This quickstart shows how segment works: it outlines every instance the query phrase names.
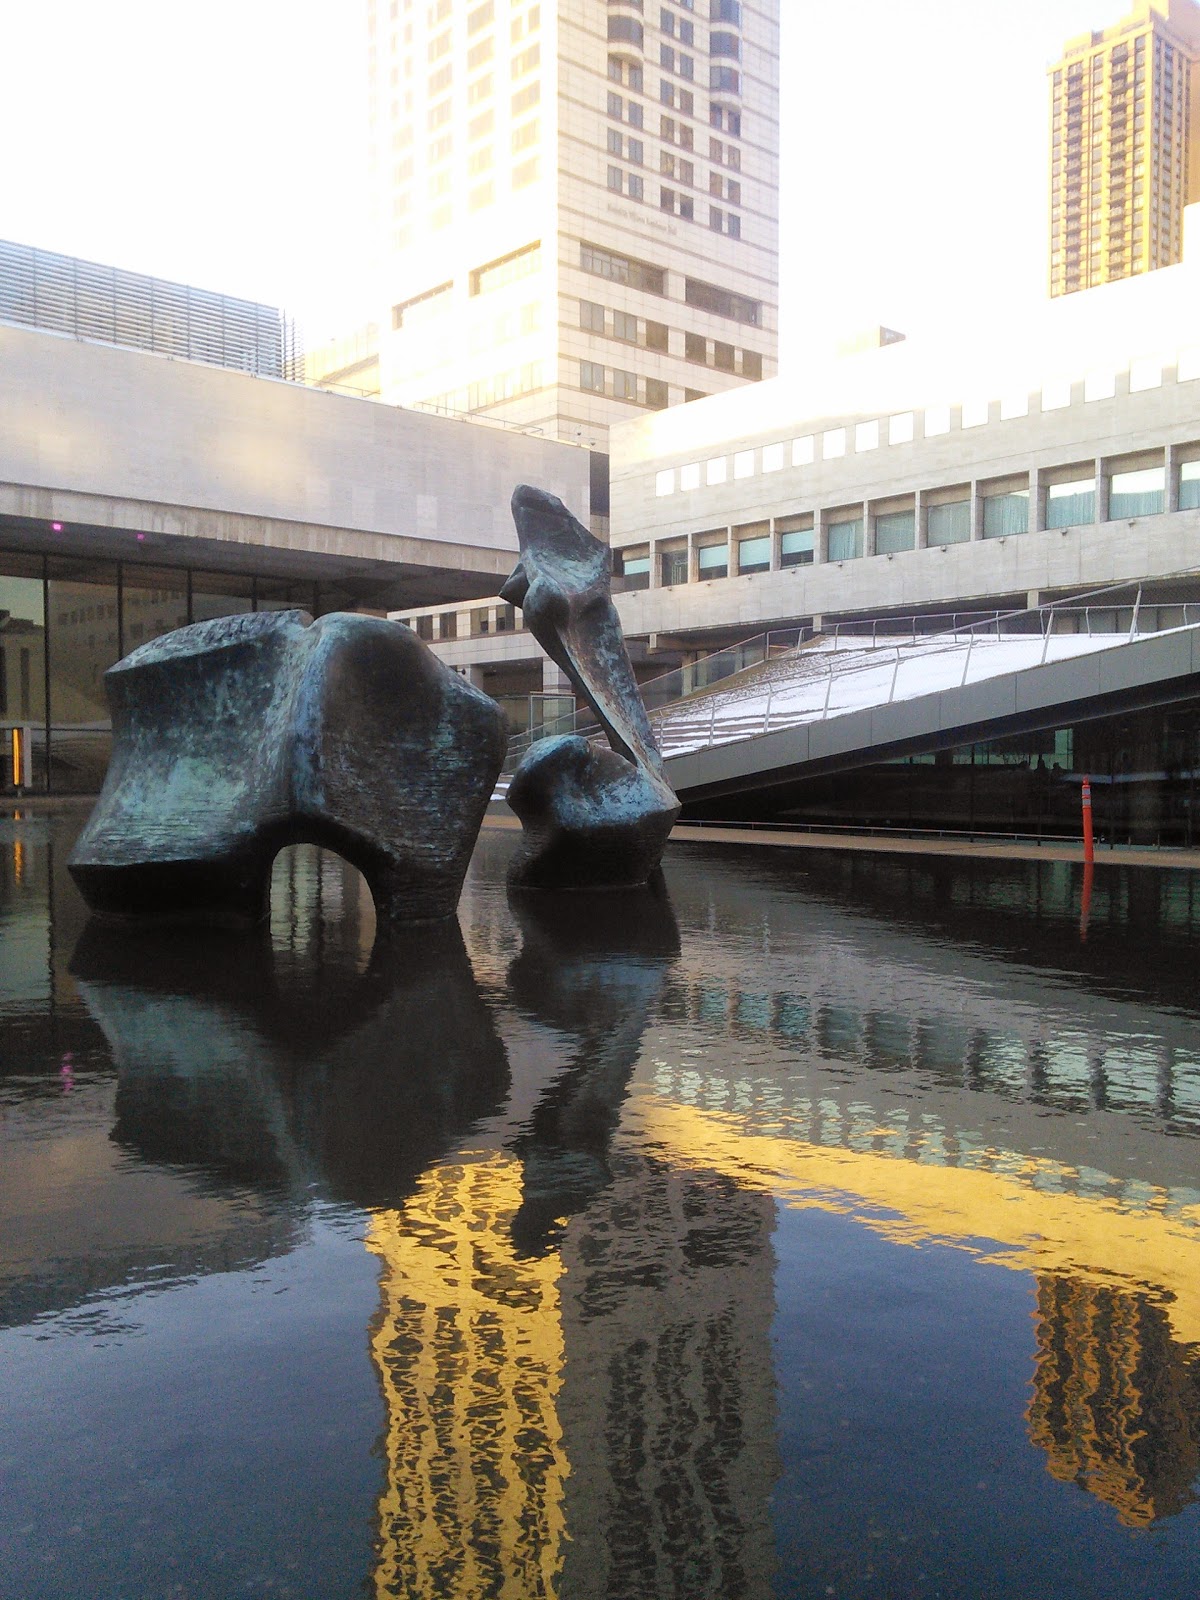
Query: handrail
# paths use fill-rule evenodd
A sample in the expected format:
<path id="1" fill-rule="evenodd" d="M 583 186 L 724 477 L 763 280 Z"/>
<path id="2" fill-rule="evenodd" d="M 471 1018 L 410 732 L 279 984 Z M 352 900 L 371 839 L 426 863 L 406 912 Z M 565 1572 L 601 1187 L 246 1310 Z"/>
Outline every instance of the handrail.
<path id="1" fill-rule="evenodd" d="M 834 681 L 879 668 L 878 651 L 883 640 L 893 668 L 886 703 L 894 702 L 906 645 L 919 646 L 922 657 L 952 653 L 966 644 L 960 687 L 967 683 L 976 639 L 991 636 L 997 639 L 1041 636 L 1042 644 L 1038 665 L 1046 665 L 1057 619 L 1073 616 L 1081 618 L 1087 637 L 1119 635 L 1132 641 L 1142 630 L 1143 583 L 1134 581 L 1102 587 L 1034 607 L 991 612 L 960 623 L 961 612 L 935 614 L 938 619 L 950 617 L 950 629 L 919 632 L 916 624 L 934 619 L 932 615 L 910 617 L 907 638 L 896 639 L 895 618 L 869 619 L 852 624 L 835 624 L 828 635 L 804 638 L 805 628 L 769 630 L 651 679 L 642 685 L 644 700 L 655 701 L 654 685 L 661 691 L 704 668 L 705 682 L 671 699 L 646 706 L 659 740 L 669 745 L 672 714 L 703 695 L 710 696 L 707 739 L 688 743 L 690 751 L 753 736 L 812 718 L 814 708 L 794 719 L 778 703 L 774 672 L 765 678 L 766 700 L 759 722 L 748 730 L 734 708 L 726 721 L 737 724 L 728 741 L 721 741 L 717 703 L 726 698 L 735 709 L 739 696 L 725 680 L 755 667 L 767 669 L 781 658 L 772 654 L 772 639 L 793 635 L 797 641 L 780 654 L 799 658 L 801 643 L 814 647 L 804 653 L 813 666 L 812 676 L 827 675 L 819 720 L 832 714 Z M 559 732 L 574 732 L 593 739 L 603 732 L 598 722 L 580 724 L 579 711 L 513 740 L 503 770 L 510 773 L 531 744 Z M 1113 601 L 1122 594 L 1131 596 L 1132 614 L 1128 628 L 1098 626 L 1102 617 L 1126 609 Z M 1175 601 L 1163 603 L 1182 615 L 1182 626 L 1200 625 L 1200 602 Z M 724 659 L 730 669 L 710 678 L 711 667 Z M 1036 619 L 1037 627 L 1022 629 L 1012 624 Z M 888 632 L 881 634 L 880 623 L 888 623 Z"/>

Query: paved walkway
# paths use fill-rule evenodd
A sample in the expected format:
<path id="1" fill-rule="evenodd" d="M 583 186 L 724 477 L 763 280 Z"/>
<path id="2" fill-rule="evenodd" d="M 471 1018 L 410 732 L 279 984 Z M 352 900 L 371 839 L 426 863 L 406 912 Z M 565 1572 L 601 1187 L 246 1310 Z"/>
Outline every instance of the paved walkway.
<path id="1" fill-rule="evenodd" d="M 677 824 L 671 835 L 671 844 L 734 844 L 781 848 L 940 856 L 976 859 L 1083 862 L 1082 841 L 1048 840 L 1040 845 L 1033 841 L 1010 841 L 988 838 L 933 838 L 845 833 L 804 832 L 757 827 Z M 1200 849 L 1119 846 L 1112 848 L 1101 845 L 1096 850 L 1096 864 L 1200 870 Z M 516 817 L 490 812 L 484 822 L 484 829 L 510 830 L 520 827 Z"/>

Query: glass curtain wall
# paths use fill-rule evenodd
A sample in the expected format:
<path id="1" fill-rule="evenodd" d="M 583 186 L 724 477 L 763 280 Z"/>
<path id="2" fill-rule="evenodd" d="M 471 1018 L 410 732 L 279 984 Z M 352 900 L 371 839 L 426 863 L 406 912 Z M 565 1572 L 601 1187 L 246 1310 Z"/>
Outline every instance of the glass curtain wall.
<path id="1" fill-rule="evenodd" d="M 32 789 L 65 794 L 98 792 L 111 752 L 111 724 L 103 680 L 107 668 L 139 646 L 186 623 L 255 610 L 301 609 L 315 616 L 351 599 L 310 581 L 280 580 L 162 567 L 0 551 L 0 738 L 5 758 L 0 760 L 0 793 L 15 788 L 8 732 L 14 726 L 29 728 Z"/>
<path id="2" fill-rule="evenodd" d="M 50 558 L 47 562 L 46 601 L 50 673 L 48 764 L 51 787 L 60 793 L 95 793 L 101 785 L 111 751 L 111 726 L 103 679 L 105 671 L 122 657 L 120 603 L 116 564 Z"/>
<path id="3" fill-rule="evenodd" d="M 46 646 L 45 597 L 41 557 L 25 558 L 11 557 L 0 571 L 0 726 L 6 733 L 14 724 L 29 728 L 32 754 L 32 783 L 37 788 L 45 788 L 46 762 L 45 726 L 46 718 Z M 7 737 L 4 742 L 3 788 L 11 787 L 12 775 L 8 753 L 10 747 Z"/>

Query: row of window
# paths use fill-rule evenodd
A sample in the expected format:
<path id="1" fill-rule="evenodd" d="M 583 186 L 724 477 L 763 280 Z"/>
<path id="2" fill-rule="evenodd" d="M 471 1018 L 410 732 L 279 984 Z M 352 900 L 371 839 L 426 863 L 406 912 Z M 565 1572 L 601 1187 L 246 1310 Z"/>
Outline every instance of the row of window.
<path id="1" fill-rule="evenodd" d="M 835 507 L 694 535 L 692 554 L 678 537 L 624 554 L 622 569 L 626 588 L 649 587 L 653 554 L 662 586 L 728 576 L 731 564 L 739 576 L 822 561 L 836 562 L 968 542 L 1022 535 L 1032 530 L 1063 530 L 1093 525 L 1097 520 L 1118 521 L 1163 514 L 1167 510 L 1200 510 L 1200 441 L 1173 452 L 1172 466 L 1143 456 L 1107 462 L 1098 478 L 1093 468 L 1065 466 L 1040 473 L 1035 492 L 1026 479 L 985 482 L 952 486 L 922 492 L 919 503 L 913 494 L 874 504 Z"/>
<path id="2" fill-rule="evenodd" d="M 539 361 L 534 361 L 458 388 L 429 397 L 418 403 L 423 410 L 456 415 L 475 412 L 538 390 L 544 387 L 543 364 Z"/>
<path id="3" fill-rule="evenodd" d="M 616 122 L 627 122 L 631 128 L 645 129 L 645 115 L 641 102 L 625 98 L 611 89 L 608 93 L 608 114 Z M 692 124 L 661 114 L 658 125 L 659 138 L 666 144 L 675 144 L 683 150 L 692 150 L 697 146 Z M 731 166 L 735 172 L 741 170 L 742 152 L 736 144 L 720 139 L 709 139 L 709 160 L 720 166 Z M 711 124 L 732 134 L 736 138 L 741 138 L 741 116 L 735 112 L 722 113 L 722 106 L 713 106 L 721 120 Z"/>
<path id="4" fill-rule="evenodd" d="M 622 194 L 635 201 L 642 202 L 645 198 L 645 181 L 639 173 L 626 172 L 621 167 L 611 164 L 607 167 L 606 186 L 610 192 Z M 666 185 L 660 185 L 659 194 L 660 210 L 689 221 L 696 221 L 696 210 L 693 196 L 681 193 Z M 711 204 L 707 213 L 710 230 L 727 234 L 729 238 L 741 239 L 741 216 Z M 729 185 L 738 190 L 740 199 L 740 185 Z"/>
<path id="5" fill-rule="evenodd" d="M 696 48 L 695 25 L 689 18 L 679 17 L 664 7 L 660 13 L 660 30 L 670 43 L 660 43 L 660 63 L 666 70 L 679 71 L 686 76 L 694 76 L 694 59 L 684 54 L 684 46 L 688 51 Z M 645 48 L 644 25 L 634 15 L 609 15 L 607 27 L 608 44 L 627 45 L 642 52 Z M 708 49 L 709 56 L 741 60 L 741 41 L 737 34 L 722 28 L 715 28 L 710 31 Z M 676 60 L 688 67 L 676 66 Z"/>
<path id="6" fill-rule="evenodd" d="M 579 386 L 582 391 L 604 395 L 657 410 L 665 409 L 670 403 L 669 386 L 664 380 L 649 377 L 641 378 L 634 372 L 622 369 L 608 369 L 602 364 L 587 359 L 579 362 Z M 761 356 L 754 352 L 742 352 L 745 364 L 742 375 L 748 378 L 753 370 L 761 374 Z M 688 402 L 706 397 L 704 391 L 686 388 L 683 393 L 683 401 Z M 729 366 L 719 363 L 719 369 L 733 373 L 736 369 L 732 363 L 733 347 L 721 347 L 728 350 L 731 360 Z M 718 367 L 718 363 L 711 362 L 712 367 Z"/>
<path id="7" fill-rule="evenodd" d="M 694 91 L 675 84 L 667 77 L 660 79 L 659 100 L 662 105 L 690 118 L 695 115 Z M 608 79 L 639 94 L 644 92 L 644 77 L 641 65 L 610 55 L 608 63 Z M 723 105 L 713 100 L 709 109 L 709 122 L 712 127 L 723 130 L 737 137 L 742 135 L 741 109 Z M 716 74 L 717 80 L 710 82 L 710 93 L 737 92 L 736 81 L 731 92 L 720 80 L 720 74 Z M 733 70 L 721 68 L 723 74 Z"/>
<path id="8" fill-rule="evenodd" d="M 741 0 L 709 0 L 709 20 L 729 23 L 740 27 L 742 19 Z M 669 33 L 675 26 L 684 24 L 686 19 L 676 17 L 665 6 L 659 11 L 662 30 Z M 644 13 L 644 0 L 607 0 L 608 6 Z M 674 0 L 674 4 L 682 11 L 695 12 L 695 0 Z"/>
<path id="9" fill-rule="evenodd" d="M 583 271 L 634 288 L 665 297 L 667 290 L 667 277 L 665 269 L 623 254 L 586 243 L 580 243 L 580 266 Z M 751 326 L 762 326 L 763 307 L 761 302 L 694 278 L 686 277 L 684 288 L 685 304 Z"/>
<path id="10" fill-rule="evenodd" d="M 917 433 L 917 413 L 909 411 L 881 419 L 870 419 L 772 443 L 733 454 L 733 479 L 750 478 L 759 470 L 765 474 L 831 460 L 875 450 L 885 443 L 894 446 L 914 443 Z M 657 497 L 700 489 L 702 478 L 707 487 L 725 484 L 729 477 L 729 458 L 720 455 L 704 463 L 695 462 L 676 468 L 665 468 L 656 474 Z M 956 409 L 958 427 L 964 431 L 990 423 L 994 403 L 980 398 L 952 409 L 949 405 L 931 405 L 920 414 L 924 439 L 951 433 Z M 1131 362 L 1127 381 L 1131 394 L 1162 386 L 1165 369 L 1161 359 Z M 1115 398 L 1116 375 L 1107 371 L 1091 374 L 1082 385 L 1082 401 L 1088 403 Z M 1073 387 L 1069 379 L 1045 384 L 1039 396 L 1041 412 L 1063 409 L 1073 404 Z M 1179 352 L 1175 364 L 1176 382 L 1200 380 L 1200 345 Z M 1030 414 L 1030 395 L 1024 393 L 1007 396 L 998 403 L 999 420 L 1016 420 Z"/>
<path id="11" fill-rule="evenodd" d="M 669 402 L 668 386 L 664 381 L 651 378 L 641 379 L 635 372 L 619 369 L 607 369 L 601 364 L 586 360 L 579 362 L 579 385 L 582 390 L 658 410 L 665 409 Z"/>
<path id="12" fill-rule="evenodd" d="M 606 139 L 607 153 L 636 166 L 644 165 L 645 149 L 642 138 L 624 134 L 618 128 L 608 128 Z M 659 169 L 663 175 L 691 187 L 695 182 L 695 166 L 690 156 L 677 155 L 673 150 L 661 150 L 659 156 Z M 715 171 L 709 173 L 709 190 L 715 195 L 740 203 L 741 196 L 740 181 Z M 710 141 L 710 147 L 721 161 L 740 171 L 740 152 L 735 145 L 724 146 L 715 139 Z M 692 130 L 687 128 L 687 141 L 680 143 L 680 149 L 693 150 Z M 672 119 L 662 118 L 663 125 L 672 127 L 672 138 L 668 142 L 674 142 L 674 125 Z M 726 163 L 723 158 L 726 154 L 731 158 Z"/>
<path id="13" fill-rule="evenodd" d="M 466 617 L 467 631 L 460 630 L 459 612 L 451 611 L 395 619 L 417 632 L 419 638 L 426 641 L 448 641 L 463 637 L 481 637 L 496 633 L 516 631 L 524 624 L 518 620 L 513 604 L 502 603 L 472 608 Z"/>

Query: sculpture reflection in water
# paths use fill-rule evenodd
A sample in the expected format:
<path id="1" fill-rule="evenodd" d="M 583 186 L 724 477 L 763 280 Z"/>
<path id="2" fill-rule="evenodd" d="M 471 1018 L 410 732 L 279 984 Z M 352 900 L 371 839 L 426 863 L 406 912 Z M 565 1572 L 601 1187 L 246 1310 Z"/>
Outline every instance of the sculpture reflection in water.
<path id="1" fill-rule="evenodd" d="M 564 1220 L 583 1209 L 610 1180 L 607 1153 L 648 1019 L 657 1008 L 670 966 L 679 954 L 679 933 L 661 875 L 645 888 L 588 896 L 584 903 L 555 896 L 513 896 L 509 904 L 521 928 L 523 946 L 508 970 L 510 999 L 527 1016 L 576 1040 L 578 1045 L 537 1106 L 528 1129 L 515 1144 L 523 1160 L 523 1203 L 514 1223 L 514 1236 L 522 1252 L 541 1253 L 560 1236 Z"/>
<path id="2" fill-rule="evenodd" d="M 772 1200 L 703 1170 L 646 1152 L 615 1136 L 629 1079 L 674 967 L 680 942 L 673 911 L 661 888 L 578 896 L 512 896 L 523 945 L 506 972 L 513 1027 L 533 1056 L 549 1045 L 556 1067 L 534 1110 L 502 1149 L 465 1151 L 431 1169 L 402 1208 L 373 1218 L 370 1242 L 385 1261 L 372 1348 L 388 1400 L 389 1485 L 380 1509 L 379 1594 L 512 1595 L 582 1599 L 620 1593 L 768 1597 L 774 1555 L 768 1500 L 777 1471 L 774 1437 Z"/>
<path id="3" fill-rule="evenodd" d="M 367 1207 L 397 1206 L 429 1164 L 444 1155 L 476 1121 L 502 1107 L 509 1085 L 508 1061 L 489 1010 L 479 993 L 456 921 L 376 939 L 364 970 L 349 961 L 316 963 L 289 973 L 263 930 L 246 933 L 233 944 L 179 931 L 171 941 L 153 940 L 148 933 L 89 923 L 70 964 L 81 998 L 108 1038 L 118 1070 L 116 1138 L 150 1161 L 177 1161 L 202 1170 L 211 1181 L 278 1185 L 306 1196 L 314 1183 L 328 1198 Z"/>

